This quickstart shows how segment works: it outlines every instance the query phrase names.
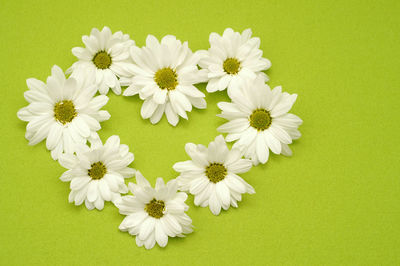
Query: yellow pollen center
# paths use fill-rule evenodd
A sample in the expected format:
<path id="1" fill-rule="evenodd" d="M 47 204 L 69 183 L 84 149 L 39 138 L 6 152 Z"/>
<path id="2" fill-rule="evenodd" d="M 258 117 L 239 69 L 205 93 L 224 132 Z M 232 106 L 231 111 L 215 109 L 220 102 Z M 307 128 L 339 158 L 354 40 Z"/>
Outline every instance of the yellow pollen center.
<path id="1" fill-rule="evenodd" d="M 75 109 L 75 107 L 72 101 L 68 100 L 62 100 L 64 101 L 57 102 L 54 107 L 54 113 L 55 119 L 59 121 L 60 123 L 65 124 L 70 122 L 76 117 L 77 113 Z"/>
<path id="2" fill-rule="evenodd" d="M 145 207 L 145 211 L 151 216 L 158 219 L 162 217 L 164 215 L 163 211 L 165 210 L 165 205 L 164 201 L 160 200 L 153 199 L 148 203 L 147 203 Z"/>
<path id="3" fill-rule="evenodd" d="M 240 69 L 240 61 L 235 58 L 228 58 L 224 61 L 223 66 L 223 68 L 226 73 L 230 74 L 234 74 L 234 75 L 238 73 Z"/>
<path id="4" fill-rule="evenodd" d="M 106 52 L 105 51 L 101 51 L 97 53 L 96 53 L 92 60 L 96 67 L 100 69 L 105 69 L 109 68 L 112 62 L 111 56 Z"/>
<path id="5" fill-rule="evenodd" d="M 269 111 L 268 111 L 264 109 L 257 109 L 253 111 L 253 112 L 250 116 L 249 121 L 250 119 L 250 125 L 255 128 L 259 131 L 262 131 L 266 129 L 271 125 L 272 119 L 270 115 Z"/>
<path id="6" fill-rule="evenodd" d="M 94 163 L 91 165 L 91 169 L 88 170 L 88 174 L 91 178 L 95 180 L 99 180 L 99 179 L 103 178 L 107 171 L 106 167 L 105 166 L 101 161 Z"/>
<path id="7" fill-rule="evenodd" d="M 163 68 L 159 70 L 155 73 L 154 79 L 157 84 L 161 89 L 174 90 L 178 84 L 177 77 L 177 73 L 172 69 L 168 67 L 167 68 Z"/>
<path id="8" fill-rule="evenodd" d="M 211 163 L 206 169 L 206 175 L 209 179 L 211 182 L 216 183 L 223 180 L 226 176 L 227 174 L 227 170 L 223 164 L 219 163 Z"/>

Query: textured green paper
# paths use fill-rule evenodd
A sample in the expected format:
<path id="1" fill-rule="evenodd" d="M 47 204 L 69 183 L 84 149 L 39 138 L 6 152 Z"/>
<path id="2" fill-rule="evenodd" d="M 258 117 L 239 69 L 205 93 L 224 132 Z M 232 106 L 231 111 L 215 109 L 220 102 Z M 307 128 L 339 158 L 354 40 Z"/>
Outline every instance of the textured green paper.
<path id="1" fill-rule="evenodd" d="M 265 1 L 175 1 L 171 0 L 145 1 L 26 1 L 0 0 L 1 97 L 0 112 L 1 132 L 0 195 L 0 265 L 44 264 L 49 265 L 165 265 L 263 265 L 267 264 L 312 265 L 400 265 L 400 168 L 399 156 L 400 74 L 400 1 L 295 1 L 287 0 Z M 28 146 L 24 137 L 26 124 L 15 117 L 17 110 L 26 105 L 23 94 L 26 89 L 25 79 L 33 76 L 44 81 L 55 63 L 65 70 L 76 60 L 71 53 L 71 47 L 82 46 L 81 36 L 90 33 L 91 28 L 105 26 L 128 33 L 142 47 L 148 33 L 159 37 L 172 33 L 182 40 L 188 40 L 192 50 L 209 48 L 208 37 L 211 31 L 222 33 L 227 26 L 241 31 L 249 27 L 261 38 L 261 48 L 273 64 L 269 72 L 272 86 L 282 85 L 285 91 L 300 95 L 292 111 L 305 121 L 300 130 L 304 136 L 292 146 L 294 157 L 272 156 L 267 164 L 255 168 L 242 176 L 256 189 L 256 195 L 245 195 L 238 209 L 231 209 L 215 218 L 208 209 L 193 207 L 193 197 L 189 196 L 190 214 L 196 231 L 183 239 L 170 239 L 166 249 L 156 248 L 149 251 L 136 246 L 134 238 L 117 230 L 123 218 L 111 204 L 106 204 L 104 211 L 87 211 L 84 206 L 76 207 L 68 202 L 69 185 L 57 179 L 64 170 L 50 156 L 43 143 L 33 147 Z M 208 109 L 191 111 L 188 121 L 181 121 L 175 129 L 164 119 L 156 126 L 140 118 L 141 101 L 136 97 L 116 96 L 110 91 L 110 101 L 105 107 L 112 115 L 110 120 L 102 124 L 101 137 L 105 139 L 113 134 L 120 135 L 122 143 L 128 144 L 136 156 L 133 166 L 141 171 L 153 184 L 157 176 L 161 176 L 168 180 L 177 177 L 171 166 L 176 162 L 188 159 L 183 148 L 186 142 L 207 144 L 218 134 L 216 128 L 225 121 L 217 117 L 217 102 L 228 100 L 225 92 L 207 95 Z M 206 91 L 204 83 L 198 87 Z"/>

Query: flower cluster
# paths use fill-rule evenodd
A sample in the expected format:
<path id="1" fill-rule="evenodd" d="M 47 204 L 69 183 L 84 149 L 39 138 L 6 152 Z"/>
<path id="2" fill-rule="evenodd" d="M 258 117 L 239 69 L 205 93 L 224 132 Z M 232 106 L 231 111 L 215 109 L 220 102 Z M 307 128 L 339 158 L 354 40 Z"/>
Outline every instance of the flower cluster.
<path id="1" fill-rule="evenodd" d="M 19 119 L 28 122 L 25 136 L 31 146 L 44 140 L 52 158 L 59 161 L 60 165 L 67 169 L 61 176 L 61 180 L 70 184 L 69 202 L 78 205 L 85 204 L 87 209 L 102 210 L 106 201 L 112 202 L 125 217 L 118 229 L 136 237 L 136 244 L 150 250 L 156 243 L 161 247 L 166 247 L 169 237 L 181 237 L 193 231 L 192 220 L 186 213 L 189 208 L 185 202 L 189 194 L 194 195 L 194 205 L 209 208 L 213 215 L 220 215 L 221 209 L 228 210 L 231 206 L 237 208 L 243 193 L 253 194 L 256 190 L 238 174 L 249 172 L 253 165 L 264 164 L 268 161 L 270 151 L 275 154 L 292 155 L 289 145 L 301 135 L 297 128 L 303 123 L 296 115 L 288 113 L 298 95 L 283 92 L 281 87 L 270 88 L 266 83 L 269 79 L 264 72 L 272 65 L 260 49 L 260 39 L 252 36 L 251 29 L 239 33 L 227 28 L 221 36 L 212 32 L 209 37 L 210 49 L 193 52 L 186 43 L 169 34 L 160 40 L 150 34 L 144 47 L 137 47 L 127 34 L 120 32 L 112 33 L 108 26 L 100 30 L 94 28 L 89 36 L 81 37 L 85 47 L 74 47 L 71 52 L 79 59 L 66 72 L 68 76 L 57 66 L 53 66 L 46 83 L 33 78 L 27 80 L 28 91 L 23 94 L 29 105 L 20 109 L 17 114 Z M 180 176 L 166 183 L 162 178 L 157 178 L 154 189 L 140 172 L 130 167 L 135 157 L 127 145 L 121 144 L 119 136 L 112 136 L 103 144 L 97 132 L 101 127 L 100 122 L 110 119 L 110 113 L 102 109 L 108 101 L 107 94 L 110 88 L 116 95 L 131 96 L 138 95 L 143 102 L 140 113 L 143 119 L 149 119 L 152 124 L 157 124 L 165 114 L 168 123 L 175 127 L 181 118 L 188 119 L 188 113 L 194 108 L 206 108 L 205 94 L 197 88 L 194 84 L 207 82 L 206 90 L 210 93 L 226 90 L 231 101 L 218 103 L 221 112 L 218 116 L 229 121 L 217 128 L 218 132 L 227 133 L 226 138 L 219 134 L 207 147 L 200 144 L 186 143 L 185 150 L 191 160 L 174 163 L 173 168 Z M 136 183 L 126 184 L 125 178 L 136 177 Z M 226 142 L 235 142 L 230 150 Z M 121 87 L 126 87 L 122 94 Z"/>

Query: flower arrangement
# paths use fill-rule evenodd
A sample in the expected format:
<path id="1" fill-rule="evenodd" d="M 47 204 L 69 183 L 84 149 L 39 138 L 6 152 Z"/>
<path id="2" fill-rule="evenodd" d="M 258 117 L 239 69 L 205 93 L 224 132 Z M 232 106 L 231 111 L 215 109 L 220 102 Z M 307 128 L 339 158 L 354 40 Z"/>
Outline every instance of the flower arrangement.
<path id="1" fill-rule="evenodd" d="M 268 160 L 270 151 L 275 154 L 293 155 L 288 145 L 301 136 L 298 127 L 303 123 L 299 117 L 289 112 L 297 97 L 284 92 L 279 86 L 271 90 L 266 83 L 270 78 L 263 72 L 271 67 L 270 61 L 264 57 L 260 47 L 260 39 L 252 36 L 251 30 L 247 29 L 240 33 L 227 28 L 221 36 L 212 32 L 209 37 L 210 49 L 192 52 L 187 42 L 182 42 L 172 35 L 167 35 L 159 41 L 152 35 L 147 36 L 145 47 L 137 47 L 127 34 L 120 32 L 112 33 L 108 26 L 100 30 L 94 28 L 89 36 L 81 37 L 85 47 L 74 47 L 71 52 L 79 59 L 65 73 L 57 66 L 53 66 L 46 83 L 33 78 L 27 80 L 28 91 L 23 94 L 29 105 L 20 109 L 17 114 L 18 118 L 27 122 L 25 138 L 33 145 L 45 140 L 47 149 L 51 152 L 51 157 L 67 170 L 59 178 L 65 182 L 70 182 L 69 202 L 79 205 L 84 203 L 87 209 L 104 209 L 104 201 L 111 201 L 125 217 L 118 229 L 136 237 L 136 244 L 150 250 L 156 243 L 161 247 L 166 247 L 169 237 L 181 237 L 193 231 L 192 220 L 186 213 L 189 208 L 185 203 L 189 193 L 194 195 L 194 205 L 208 208 L 215 215 L 220 215 L 221 209 L 228 210 L 231 206 L 237 208 L 243 193 L 255 194 L 254 188 L 238 175 L 259 164 L 265 164 Z M 169 124 L 176 127 L 180 118 L 186 119 L 193 107 L 202 109 L 206 108 L 205 94 L 193 85 L 207 81 L 206 91 L 212 93 L 226 89 L 231 102 L 221 102 L 217 104 L 221 111 L 219 116 L 229 121 L 217 128 L 220 133 L 227 133 L 226 137 L 219 135 L 206 146 L 187 143 L 185 148 L 190 160 L 175 163 L 172 168 L 179 173 L 178 177 L 166 183 L 158 177 L 154 189 L 139 171 L 129 167 L 135 158 L 127 145 L 121 144 L 118 136 L 109 137 L 104 144 L 97 133 L 102 128 L 100 123 L 111 118 L 110 114 L 102 109 L 108 101 L 107 94 L 110 88 L 116 95 L 131 96 L 138 95 L 143 102 L 140 113 L 143 119 L 149 119 L 152 124 L 157 124 L 164 114 Z M 125 184 L 125 178 L 136 176 L 136 183 Z M 230 151 L 226 142 L 235 142 Z"/>

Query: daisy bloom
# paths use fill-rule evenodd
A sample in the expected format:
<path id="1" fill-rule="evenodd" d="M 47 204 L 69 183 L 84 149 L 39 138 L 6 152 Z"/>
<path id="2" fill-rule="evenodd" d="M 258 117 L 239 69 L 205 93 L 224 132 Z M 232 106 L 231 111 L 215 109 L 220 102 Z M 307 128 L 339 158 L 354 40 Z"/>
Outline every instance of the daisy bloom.
<path id="1" fill-rule="evenodd" d="M 110 87 L 116 95 L 121 94 L 121 86 L 118 77 L 126 73 L 125 69 L 129 67 L 130 64 L 127 60 L 129 56 L 129 48 L 135 45 L 134 41 L 129 39 L 129 35 L 124 34 L 120 31 L 113 34 L 108 27 L 104 27 L 100 32 L 96 27 L 92 29 L 90 36 L 85 35 L 81 38 L 86 48 L 78 47 L 72 48 L 72 53 L 77 57 L 79 61 L 75 62 L 67 71 L 68 74 L 72 73 L 71 75 L 79 80 L 86 79 L 95 84 L 101 94 L 107 94 Z"/>
<path id="2" fill-rule="evenodd" d="M 282 154 L 287 156 L 291 156 L 292 152 L 288 146 L 293 140 L 298 139 L 301 135 L 297 128 L 302 124 L 302 120 L 298 116 L 288 113 L 297 98 L 296 94 L 291 95 L 282 91 L 280 86 L 276 87 L 271 91 L 270 87 L 265 83 L 263 77 L 257 77 L 255 80 L 244 83 L 242 87 L 236 89 L 229 95 L 232 101 L 231 103 L 221 102 L 217 105 L 222 111 L 219 116 L 230 121 L 220 126 L 217 130 L 224 133 L 229 133 L 225 139 L 229 142 L 236 141 L 232 147 L 238 148 L 243 152 L 245 157 L 251 159 L 256 166 L 259 163 L 267 163 L 269 155 L 269 150 L 276 154 Z"/>
<path id="3" fill-rule="evenodd" d="M 218 215 L 221 210 L 221 206 L 225 211 L 231 206 L 238 207 L 237 202 L 240 201 L 243 193 L 255 194 L 255 192 L 252 186 L 247 183 L 237 174 L 248 172 L 252 166 L 251 160 L 243 159 L 240 150 L 236 149 L 229 150 L 223 137 L 220 135 L 206 147 L 202 145 L 196 145 L 192 143 L 186 144 L 185 148 L 187 153 L 192 160 L 176 163 L 173 167 L 175 171 L 180 172 L 180 176 L 177 178 L 180 191 L 187 191 L 194 195 L 194 205 L 204 207 L 208 206 L 214 215 Z"/>
<path id="4" fill-rule="evenodd" d="M 241 35 L 239 32 L 234 32 L 231 28 L 227 28 L 221 36 L 216 33 L 211 33 L 209 37 L 210 47 L 207 51 L 201 51 L 203 56 L 199 63 L 202 68 L 207 70 L 209 81 L 206 88 L 208 92 L 222 91 L 226 89 L 231 90 L 233 85 L 241 81 L 249 79 L 254 79 L 257 75 L 261 75 L 266 82 L 269 78 L 265 73 L 261 72 L 270 68 L 271 64 L 269 60 L 262 57 L 263 52 L 259 49 L 260 45 L 260 39 L 256 37 L 251 38 L 252 33 L 251 29 L 245 29 Z"/>
<path id="5" fill-rule="evenodd" d="M 75 202 L 75 205 L 81 205 L 84 201 L 86 206 L 89 210 L 96 208 L 101 211 L 104 206 L 104 201 L 114 201 L 120 197 L 120 193 L 127 193 L 128 189 L 124 182 L 124 178 L 128 178 L 134 176 L 135 170 L 128 167 L 134 159 L 134 155 L 130 152 L 128 146 L 120 143 L 120 138 L 117 136 L 110 136 L 104 145 L 100 142 L 93 144 L 89 147 L 86 145 L 78 145 L 76 155 L 70 154 L 64 154 L 60 157 L 59 162 L 63 167 L 69 169 L 59 178 L 65 182 L 70 182 L 70 187 L 71 191 L 69 195 L 69 203 Z"/>
<path id="6" fill-rule="evenodd" d="M 137 184 L 129 183 L 128 186 L 133 195 L 124 196 L 114 204 L 119 208 L 120 213 L 126 216 L 118 228 L 122 231 L 126 231 L 130 234 L 136 236 L 136 244 L 140 247 L 144 245 L 146 249 L 150 249 L 154 247 L 156 241 L 160 247 L 165 247 L 168 242 L 168 237 L 184 237 L 184 234 L 192 233 L 192 221 L 189 216 L 185 213 L 189 207 L 184 203 L 187 198 L 187 194 L 183 192 L 177 192 L 177 181 L 174 179 L 165 184 L 162 178 L 157 178 L 155 188 L 152 188 L 150 184 L 142 175 L 138 170 L 136 173 L 136 180 Z"/>
<path id="7" fill-rule="evenodd" d="M 133 46 L 130 50 L 131 57 L 135 64 L 130 69 L 130 76 L 121 78 L 121 84 L 129 86 L 123 93 L 124 96 L 130 96 L 138 94 L 144 102 L 141 109 L 141 116 L 145 119 L 150 118 L 150 122 L 154 124 L 159 122 L 164 113 L 169 123 L 174 126 L 179 122 L 179 116 L 188 119 L 186 112 L 191 112 L 192 106 L 202 109 L 206 108 L 205 95 L 192 84 L 206 81 L 206 72 L 198 69 L 197 65 L 200 59 L 200 54 L 191 52 L 187 42 L 182 43 L 174 36 L 168 35 L 162 38 L 161 43 L 152 35 L 148 35 L 145 47 L 141 48 Z"/>
<path id="8" fill-rule="evenodd" d="M 97 132 L 101 127 L 99 122 L 110 119 L 110 114 L 106 111 L 100 109 L 108 102 L 108 97 L 103 95 L 95 97 L 96 87 L 92 86 L 84 88 L 80 87 L 75 79 L 71 77 L 66 79 L 62 70 L 57 66 L 53 66 L 50 77 L 47 78 L 47 84 L 33 78 L 27 79 L 27 85 L 29 90 L 24 93 L 25 98 L 29 103 L 29 105 L 19 110 L 17 115 L 21 120 L 29 122 L 26 128 L 25 138 L 29 141 L 29 145 L 34 145 L 46 139 L 46 148 L 51 151 L 51 156 L 55 161 L 64 152 L 72 155 L 76 143 L 80 143 L 84 144 L 87 140 L 94 141 L 99 138 Z"/>

